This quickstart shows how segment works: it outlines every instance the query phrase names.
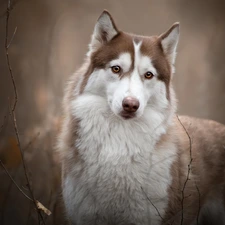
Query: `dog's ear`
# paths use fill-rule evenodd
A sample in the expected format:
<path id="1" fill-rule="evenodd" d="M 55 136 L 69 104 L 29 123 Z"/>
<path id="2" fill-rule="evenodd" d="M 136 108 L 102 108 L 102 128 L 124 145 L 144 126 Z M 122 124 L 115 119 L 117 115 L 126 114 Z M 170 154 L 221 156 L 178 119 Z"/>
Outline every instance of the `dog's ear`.
<path id="1" fill-rule="evenodd" d="M 179 39 L 179 32 L 180 26 L 178 22 L 176 23 L 174 23 L 171 28 L 164 33 L 159 36 L 164 53 L 165 53 L 169 60 L 172 65 L 174 64 L 176 56 L 176 52 L 177 46 Z"/>
<path id="2" fill-rule="evenodd" d="M 95 26 L 91 42 L 89 46 L 90 47 L 90 51 L 92 52 L 96 50 L 102 45 L 105 43 L 106 43 L 113 39 L 119 32 L 114 22 L 112 17 L 108 11 L 104 10 L 98 19 Z"/>

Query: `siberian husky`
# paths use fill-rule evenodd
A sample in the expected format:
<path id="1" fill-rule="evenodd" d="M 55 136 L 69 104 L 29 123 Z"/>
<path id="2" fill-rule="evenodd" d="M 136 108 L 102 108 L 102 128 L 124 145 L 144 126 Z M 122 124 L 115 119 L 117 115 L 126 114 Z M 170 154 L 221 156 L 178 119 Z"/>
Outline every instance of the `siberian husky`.
<path id="1" fill-rule="evenodd" d="M 64 105 L 64 119 L 59 139 L 58 146 L 62 159 L 62 183 L 63 197 L 66 208 L 66 213 L 72 224 L 81 225 L 144 225 L 173 224 L 223 224 L 224 207 L 225 149 L 225 127 L 217 122 L 177 116 L 176 111 L 176 98 L 171 82 L 175 70 L 174 66 L 179 35 L 179 23 L 175 23 L 169 30 L 158 36 L 142 36 L 126 33 L 118 29 L 112 17 L 108 12 L 104 11 L 97 21 L 84 65 L 71 78 L 66 91 Z M 212 218 L 215 222 L 209 223 Z"/>

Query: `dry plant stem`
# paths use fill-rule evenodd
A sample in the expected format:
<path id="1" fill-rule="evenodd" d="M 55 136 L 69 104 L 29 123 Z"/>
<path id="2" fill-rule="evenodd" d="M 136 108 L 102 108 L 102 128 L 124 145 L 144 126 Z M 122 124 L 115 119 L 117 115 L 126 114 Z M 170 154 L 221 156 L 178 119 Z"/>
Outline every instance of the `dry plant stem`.
<path id="1" fill-rule="evenodd" d="M 153 203 L 149 197 L 148 197 L 146 193 L 143 189 L 143 187 L 141 187 L 141 188 L 147 199 L 155 209 L 158 215 L 162 220 L 163 222 L 163 218 L 160 213 L 158 209 Z"/>
<path id="2" fill-rule="evenodd" d="M 23 150 L 22 150 L 19 136 L 18 131 L 16 118 L 15 111 L 12 110 L 10 114 L 12 116 L 13 120 L 15 135 L 16 133 L 17 144 L 21 154 L 22 163 L 25 175 L 25 176 L 27 183 L 28 188 L 32 198 L 32 202 L 33 202 L 38 214 L 38 217 L 40 217 L 43 224 L 45 225 L 45 223 L 42 215 L 36 204 L 36 202 L 31 185 L 30 186 L 30 181 L 28 176 L 26 164 L 24 158 Z M 38 223 L 41 224 L 40 222 Z M 38 220 L 40 221 L 40 219 Z"/>
<path id="3" fill-rule="evenodd" d="M 13 0 L 11 4 L 10 5 L 10 11 L 12 11 L 15 6 L 18 2 L 21 2 L 22 0 L 17 1 L 19 0 Z M 7 13 L 8 12 L 3 12 L 0 16 L 0 18 L 4 18 Z"/>
<path id="4" fill-rule="evenodd" d="M 11 3 L 10 0 L 8 0 L 7 10 L 6 19 L 6 28 L 5 45 L 6 55 L 8 68 L 10 73 L 11 80 L 13 85 L 15 97 L 14 102 L 12 109 L 13 113 L 15 110 L 18 99 L 18 97 L 17 90 L 15 80 L 13 75 L 12 70 L 10 63 L 8 50 L 10 46 L 15 35 L 17 29 L 15 29 L 14 33 L 11 39 L 9 45 L 8 42 L 8 28 L 10 13 L 10 7 Z"/>
<path id="5" fill-rule="evenodd" d="M 43 224 L 45 224 L 43 217 L 40 211 L 37 206 L 36 202 L 30 183 L 28 175 L 23 152 L 21 148 L 21 145 L 18 132 L 16 117 L 15 113 L 15 109 L 17 104 L 18 98 L 17 90 L 15 80 L 13 75 L 12 70 L 10 63 L 9 55 L 8 50 L 12 42 L 14 35 L 15 37 L 16 29 L 8 45 L 8 26 L 9 22 L 10 12 L 11 1 L 9 0 L 8 1 L 6 19 L 6 30 L 5 43 L 5 47 L 7 63 L 11 79 L 13 86 L 15 98 L 14 99 L 14 103 L 10 113 L 13 118 L 14 130 L 16 135 L 18 147 L 20 151 L 25 175 L 29 191 L 33 202 L 36 209 L 38 213 L 38 218 L 39 216 Z M 20 188 L 18 189 L 21 191 L 22 191 Z"/>
<path id="6" fill-rule="evenodd" d="M 25 146 L 23 150 L 25 151 L 26 150 L 30 147 L 32 146 L 32 145 L 36 140 L 39 136 L 40 134 L 40 132 L 39 132 L 31 139 L 33 140 L 30 140 L 28 144 Z"/>
<path id="7" fill-rule="evenodd" d="M 189 148 L 190 160 L 188 166 L 188 170 L 186 179 L 184 183 L 183 188 L 181 192 L 182 192 L 181 207 L 181 222 L 180 224 L 182 225 L 183 224 L 184 214 L 183 216 L 184 212 L 184 202 L 185 196 L 184 194 L 187 183 L 189 180 L 189 178 L 191 170 L 191 164 L 193 160 L 192 155 L 192 141 L 190 136 L 187 130 L 179 118 L 178 114 L 177 117 L 177 118 L 179 122 L 183 128 L 187 135 L 189 139 Z"/>
<path id="8" fill-rule="evenodd" d="M 7 45 L 7 49 L 9 49 L 10 46 L 13 40 L 17 30 L 17 27 L 15 29 L 13 35 L 12 35 L 11 39 L 8 45 Z M 7 44 L 7 43 L 6 44 Z"/>
<path id="9" fill-rule="evenodd" d="M 31 201 L 33 201 L 27 194 L 23 192 L 23 191 L 17 184 L 8 171 L 1 160 L 0 159 L 0 163 L 4 170 L 11 180 L 15 185 L 20 192 L 28 199 Z"/>

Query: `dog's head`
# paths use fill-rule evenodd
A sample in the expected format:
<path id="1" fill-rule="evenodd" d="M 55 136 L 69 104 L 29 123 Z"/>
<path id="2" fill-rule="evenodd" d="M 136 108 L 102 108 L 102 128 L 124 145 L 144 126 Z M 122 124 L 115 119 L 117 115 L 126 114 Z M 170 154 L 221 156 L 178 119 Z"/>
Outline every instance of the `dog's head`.
<path id="1" fill-rule="evenodd" d="M 109 107 L 114 114 L 122 118 L 127 119 L 137 117 L 141 117 L 149 108 L 157 108 L 159 111 L 169 107 L 171 100 L 170 80 L 174 70 L 173 65 L 175 61 L 176 52 L 179 36 L 179 24 L 175 23 L 168 31 L 159 36 L 152 36 L 148 37 L 129 34 L 118 30 L 110 14 L 105 10 L 99 18 L 96 24 L 90 45 L 90 49 L 88 55 L 90 62 L 89 66 L 82 82 L 80 93 L 85 94 L 97 95 L 99 97 L 105 98 Z"/>

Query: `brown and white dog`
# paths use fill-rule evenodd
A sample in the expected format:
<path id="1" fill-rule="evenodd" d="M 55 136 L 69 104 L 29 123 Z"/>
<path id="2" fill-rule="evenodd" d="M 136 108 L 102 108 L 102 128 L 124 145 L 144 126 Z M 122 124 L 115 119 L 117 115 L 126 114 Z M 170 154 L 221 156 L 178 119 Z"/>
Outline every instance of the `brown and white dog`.
<path id="1" fill-rule="evenodd" d="M 86 60 L 82 68 L 73 75 L 67 89 L 64 102 L 65 116 L 59 140 L 58 148 L 62 157 L 62 179 L 63 197 L 66 207 L 66 212 L 73 225 L 125 225 L 192 224 L 223 224 L 224 203 L 225 153 L 225 126 L 215 122 L 185 117 L 176 117 L 176 100 L 171 82 L 179 36 L 179 23 L 175 23 L 168 31 L 159 36 L 146 37 L 126 33 L 118 30 L 110 14 L 105 10 L 96 23 Z M 212 218 L 215 222 L 209 223 Z"/>

